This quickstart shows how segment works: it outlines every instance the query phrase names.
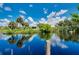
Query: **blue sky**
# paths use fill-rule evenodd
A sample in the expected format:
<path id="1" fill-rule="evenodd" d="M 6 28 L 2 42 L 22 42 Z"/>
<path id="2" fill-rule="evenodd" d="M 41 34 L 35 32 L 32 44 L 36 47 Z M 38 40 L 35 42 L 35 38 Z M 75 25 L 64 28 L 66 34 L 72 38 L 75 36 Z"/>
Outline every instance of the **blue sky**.
<path id="1" fill-rule="evenodd" d="M 54 12 L 59 12 L 61 10 L 67 10 L 67 12 L 61 15 L 60 16 L 60 17 L 63 16 L 69 17 L 71 13 L 78 12 L 76 8 L 78 6 L 77 2 L 76 4 L 74 3 L 69 4 L 67 3 L 60 3 L 62 4 L 58 3 L 45 3 L 47 4 L 43 3 L 7 3 L 3 4 L 0 4 L 0 19 L 6 18 L 10 20 L 17 20 L 15 19 L 21 15 L 25 17 L 26 18 L 31 17 L 35 20 L 37 21 L 41 19 L 39 18 L 46 18 L 47 20 L 47 16 L 53 11 Z"/>

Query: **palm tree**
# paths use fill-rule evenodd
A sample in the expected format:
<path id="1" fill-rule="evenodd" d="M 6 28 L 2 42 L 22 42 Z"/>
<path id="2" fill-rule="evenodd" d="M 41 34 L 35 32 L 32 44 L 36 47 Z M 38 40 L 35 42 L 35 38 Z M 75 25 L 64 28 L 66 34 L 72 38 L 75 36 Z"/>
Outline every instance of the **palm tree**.
<path id="1" fill-rule="evenodd" d="M 29 24 L 26 22 L 22 22 L 22 26 L 24 26 L 24 28 L 29 27 Z"/>
<path id="2" fill-rule="evenodd" d="M 79 23 L 79 15 L 77 13 L 73 13 L 72 15 L 71 13 L 72 18 L 72 22 L 73 21 L 77 23 Z"/>
<path id="3" fill-rule="evenodd" d="M 72 23 L 73 27 L 71 28 L 75 28 L 74 29 L 78 34 L 79 32 L 79 14 L 75 13 L 73 13 L 72 16 Z"/>
<path id="4" fill-rule="evenodd" d="M 18 17 L 16 21 L 18 23 L 22 24 L 23 21 L 24 23 L 24 21 L 22 17 Z"/>
<path id="5" fill-rule="evenodd" d="M 29 26 L 29 25 L 26 21 L 25 23 L 22 17 L 18 17 L 16 21 L 16 22 L 22 24 L 20 25 L 24 26 L 24 28 Z"/>
<path id="6" fill-rule="evenodd" d="M 8 25 L 9 28 L 13 29 L 17 28 L 17 24 L 14 22 L 10 22 Z"/>
<path id="7" fill-rule="evenodd" d="M 79 23 L 79 14 L 77 13 L 73 13 L 71 14 L 72 18 L 72 21 Z M 79 11 L 79 6 L 77 6 L 77 10 Z"/>

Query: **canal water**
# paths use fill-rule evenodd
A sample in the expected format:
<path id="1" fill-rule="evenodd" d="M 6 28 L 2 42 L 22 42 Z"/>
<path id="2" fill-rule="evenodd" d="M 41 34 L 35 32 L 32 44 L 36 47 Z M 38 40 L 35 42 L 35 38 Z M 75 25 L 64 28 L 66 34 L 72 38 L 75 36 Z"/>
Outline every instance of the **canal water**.
<path id="1" fill-rule="evenodd" d="M 45 55 L 46 53 L 46 41 L 47 39 L 51 41 L 51 47 L 50 45 L 51 48 L 50 53 L 51 51 L 51 55 L 79 55 L 79 35 L 78 34 L 76 35 L 64 35 L 62 34 L 60 35 L 53 33 L 51 36 L 47 35 L 45 37 L 41 35 L 37 34 L 30 35 L 28 34 L 14 34 L 10 35 L 6 34 L 0 34 L 0 55 Z"/>

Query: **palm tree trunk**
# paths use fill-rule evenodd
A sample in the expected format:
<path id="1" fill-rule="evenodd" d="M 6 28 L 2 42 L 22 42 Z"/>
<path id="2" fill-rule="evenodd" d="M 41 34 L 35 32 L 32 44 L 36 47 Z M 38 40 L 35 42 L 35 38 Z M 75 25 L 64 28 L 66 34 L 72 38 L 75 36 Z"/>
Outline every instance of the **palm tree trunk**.
<path id="1" fill-rule="evenodd" d="M 50 40 L 46 40 L 46 55 L 50 55 L 51 54 L 51 50 L 50 52 L 51 48 L 51 44 Z"/>

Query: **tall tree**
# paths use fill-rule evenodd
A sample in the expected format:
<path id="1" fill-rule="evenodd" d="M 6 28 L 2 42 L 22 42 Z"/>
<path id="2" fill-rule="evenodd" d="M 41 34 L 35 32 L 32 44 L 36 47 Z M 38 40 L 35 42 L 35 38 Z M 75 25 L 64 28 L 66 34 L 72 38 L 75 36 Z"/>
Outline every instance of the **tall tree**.
<path id="1" fill-rule="evenodd" d="M 52 27 L 50 26 L 52 25 L 46 24 L 39 24 L 38 26 L 40 31 L 43 33 L 47 33 L 51 32 Z"/>
<path id="2" fill-rule="evenodd" d="M 71 14 L 72 17 L 72 21 L 77 22 L 75 23 L 79 23 L 79 14 L 75 13 Z"/>
<path id="3" fill-rule="evenodd" d="M 16 21 L 17 22 L 21 24 L 24 22 L 24 21 L 22 17 L 18 17 Z"/>
<path id="4" fill-rule="evenodd" d="M 14 22 L 10 22 L 8 25 L 9 28 L 13 29 L 17 28 L 17 24 Z"/>
<path id="5" fill-rule="evenodd" d="M 24 26 L 24 28 L 29 26 L 29 25 L 26 21 L 25 23 L 22 17 L 18 17 L 16 21 L 16 22 L 22 24 L 20 25 Z"/>
<path id="6" fill-rule="evenodd" d="M 22 22 L 22 26 L 27 27 L 29 26 L 28 22 Z"/>

